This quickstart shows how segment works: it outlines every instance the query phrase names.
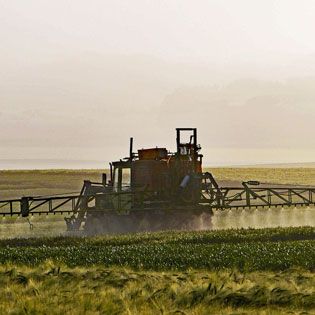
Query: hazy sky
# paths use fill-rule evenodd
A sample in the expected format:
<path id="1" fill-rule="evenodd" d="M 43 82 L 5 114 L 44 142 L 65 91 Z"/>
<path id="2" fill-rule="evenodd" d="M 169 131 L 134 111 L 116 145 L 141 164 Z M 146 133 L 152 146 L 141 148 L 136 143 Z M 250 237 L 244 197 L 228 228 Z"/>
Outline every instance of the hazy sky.
<path id="1" fill-rule="evenodd" d="M 31 65 L 38 62 L 50 62 L 52 58 L 79 55 L 87 50 L 101 53 L 138 54 L 148 54 L 174 61 L 216 62 L 255 61 L 262 62 L 265 58 L 295 55 L 313 53 L 315 49 L 315 43 L 313 39 L 315 4 L 313 0 L 268 0 L 264 1 L 252 0 L 214 0 L 196 1 L 186 0 L 132 1 L 128 0 L 98 1 L 67 0 L 57 1 L 39 0 L 13 1 L 1 1 L 1 57 L 5 60 L 23 65 Z"/>
<path id="2" fill-rule="evenodd" d="M 178 0 L 94 1 L 0 0 L 0 159 L 46 159 L 99 160 L 105 163 L 117 159 L 128 152 L 129 136 L 135 136 L 135 147 L 154 146 L 165 146 L 175 149 L 175 127 L 182 126 L 198 127 L 206 164 L 224 164 L 315 161 L 315 75 L 315 2 L 311 0 L 229 0 L 196 1 Z"/>

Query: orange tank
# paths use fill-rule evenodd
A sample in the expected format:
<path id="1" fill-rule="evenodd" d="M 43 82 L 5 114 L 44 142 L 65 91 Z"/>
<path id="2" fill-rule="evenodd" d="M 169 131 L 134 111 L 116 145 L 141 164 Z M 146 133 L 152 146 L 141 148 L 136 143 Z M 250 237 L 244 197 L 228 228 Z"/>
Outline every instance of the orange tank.
<path id="1" fill-rule="evenodd" d="M 150 149 L 146 149 L 138 150 L 139 160 L 159 160 L 165 158 L 167 158 L 168 155 L 167 150 L 166 148 L 154 148 Z"/>

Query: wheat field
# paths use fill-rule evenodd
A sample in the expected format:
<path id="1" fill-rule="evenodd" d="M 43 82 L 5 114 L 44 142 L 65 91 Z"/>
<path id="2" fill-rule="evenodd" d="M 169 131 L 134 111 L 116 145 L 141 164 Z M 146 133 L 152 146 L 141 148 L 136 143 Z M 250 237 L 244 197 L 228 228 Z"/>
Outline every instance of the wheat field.
<path id="1" fill-rule="evenodd" d="M 314 208 L 286 209 L 269 209 L 242 211 L 217 211 L 213 218 L 214 230 L 198 232 L 174 232 L 95 237 L 70 237 L 65 234 L 65 224 L 62 216 L 49 216 L 31 217 L 30 221 L 35 227 L 31 231 L 25 217 L 6 217 L 0 219 L 0 314 L 7 314 L 221 314 L 301 314 L 315 314 L 314 250 Z M 22 196 L 54 194 L 79 191 L 84 179 L 99 181 L 104 170 L 49 170 L 45 171 L 0 171 L 0 199 L 17 198 Z M 315 169 L 214 168 L 209 170 L 220 183 L 239 183 L 245 180 L 257 180 L 268 183 L 282 184 L 315 185 Z M 289 228 L 281 228 L 277 226 L 296 226 Z"/>

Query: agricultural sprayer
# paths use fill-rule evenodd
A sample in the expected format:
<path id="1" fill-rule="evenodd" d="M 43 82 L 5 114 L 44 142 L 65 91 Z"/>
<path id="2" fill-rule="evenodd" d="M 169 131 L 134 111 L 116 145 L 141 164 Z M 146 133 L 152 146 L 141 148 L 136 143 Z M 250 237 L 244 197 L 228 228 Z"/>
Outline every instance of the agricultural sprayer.
<path id="1" fill-rule="evenodd" d="M 245 208 L 307 206 L 315 204 L 315 187 L 292 187 L 263 185 L 256 181 L 244 182 L 236 187 L 221 187 L 209 172 L 202 172 L 202 155 L 199 153 L 201 149 L 197 142 L 197 128 L 176 128 L 176 151 L 172 153 L 165 148 L 155 148 L 143 149 L 133 152 L 133 138 L 130 139 L 130 151 L 128 157 L 110 164 L 110 179 L 103 173 L 101 182 L 97 183 L 85 180 L 80 194 L 74 195 L 63 194 L 41 197 L 23 197 L 19 199 L 0 201 L 0 215 L 18 215 L 24 217 L 32 215 L 57 214 L 64 214 L 69 215 L 65 219 L 69 231 L 84 229 L 87 234 L 102 233 L 112 233 L 165 230 L 172 229 L 197 229 L 202 221 L 203 228 L 211 228 L 211 218 L 214 210 L 219 210 Z M 182 141 L 184 132 L 187 140 Z"/>

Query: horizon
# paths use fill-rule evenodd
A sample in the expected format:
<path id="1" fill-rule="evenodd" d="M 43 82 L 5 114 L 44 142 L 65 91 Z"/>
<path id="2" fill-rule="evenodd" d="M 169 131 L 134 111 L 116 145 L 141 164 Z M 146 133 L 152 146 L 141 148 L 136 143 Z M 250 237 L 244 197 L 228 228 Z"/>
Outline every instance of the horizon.
<path id="1" fill-rule="evenodd" d="M 5 171 L 44 170 L 109 170 L 109 163 L 105 163 L 101 160 L 74 160 L 52 159 L 0 159 L 0 171 Z M 294 162 L 288 163 L 284 162 L 272 163 L 255 163 L 251 164 L 245 163 L 241 164 L 221 163 L 220 162 L 209 164 L 203 164 L 203 169 L 214 168 L 244 168 L 242 167 L 254 168 L 315 168 L 315 161 L 310 162 Z"/>

